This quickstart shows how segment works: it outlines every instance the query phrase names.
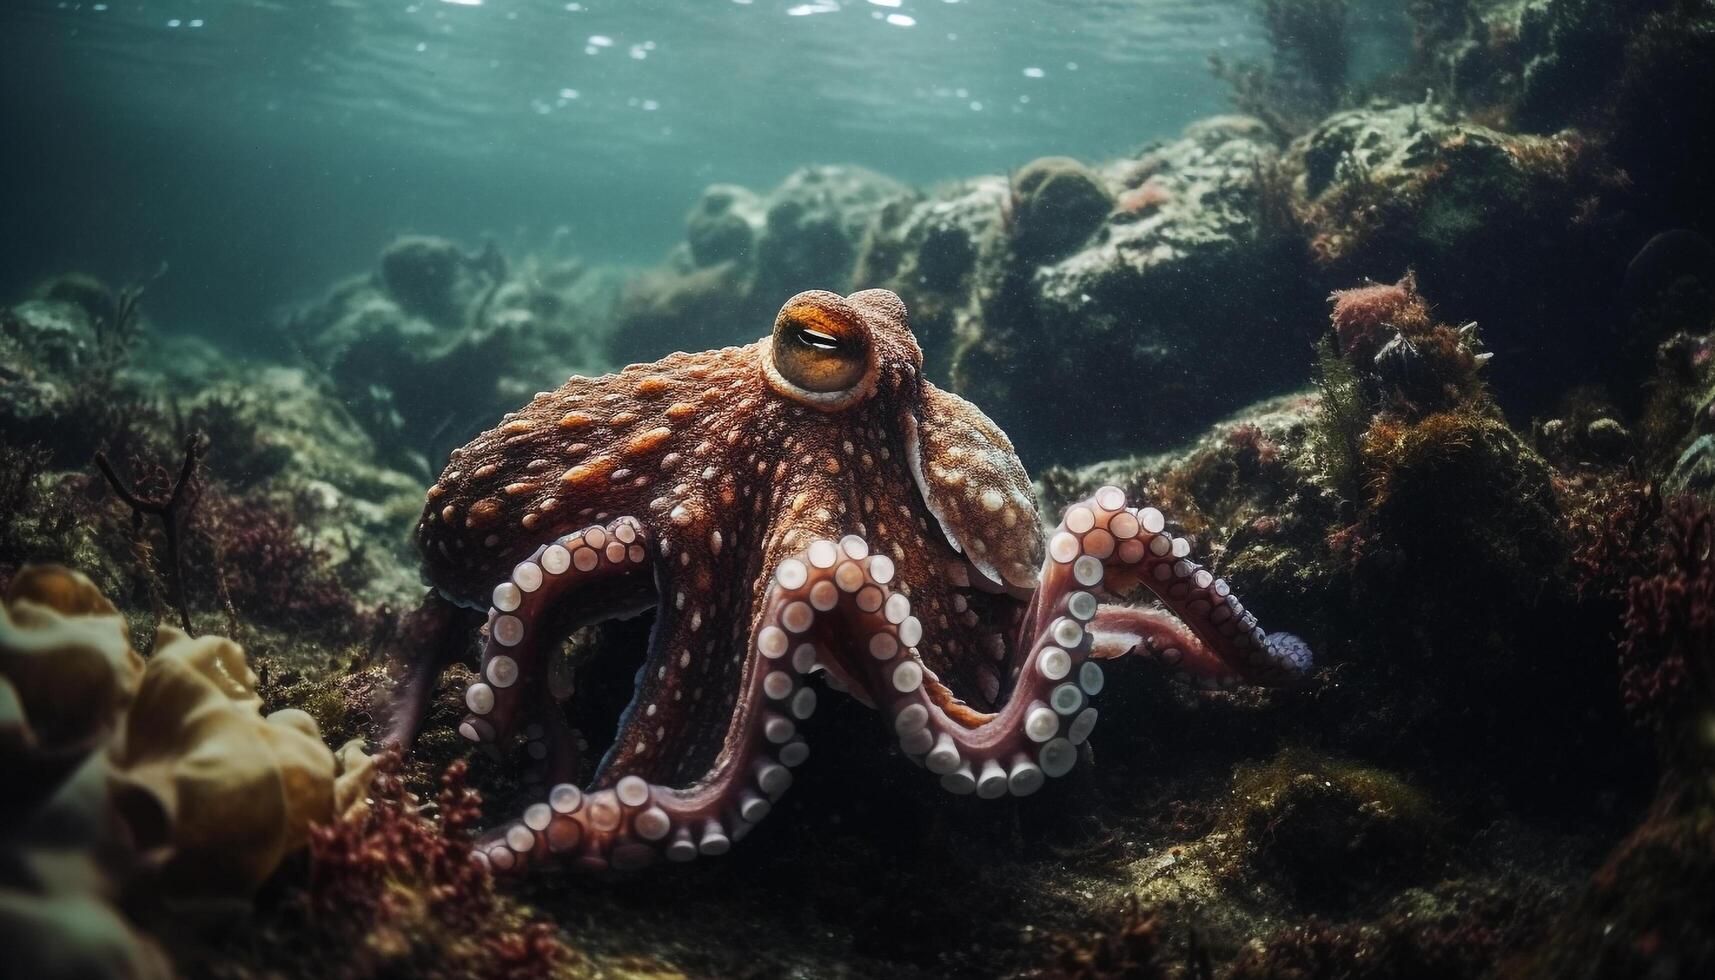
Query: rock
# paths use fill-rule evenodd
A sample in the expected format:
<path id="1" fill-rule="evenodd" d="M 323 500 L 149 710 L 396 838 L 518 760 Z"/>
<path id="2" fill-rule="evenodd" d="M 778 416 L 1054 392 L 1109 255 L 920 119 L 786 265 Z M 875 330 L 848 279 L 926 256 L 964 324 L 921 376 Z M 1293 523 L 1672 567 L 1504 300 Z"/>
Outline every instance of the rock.
<path id="1" fill-rule="evenodd" d="M 1590 310 L 1610 307 L 1617 297 L 1624 265 L 1612 217 L 1623 191 L 1590 139 L 1574 132 L 1545 137 L 1508 134 L 1458 119 L 1445 107 L 1426 104 L 1379 106 L 1337 113 L 1293 145 L 1288 154 L 1317 267 L 1340 282 L 1391 282 L 1410 269 L 1423 293 L 1482 326 L 1494 349 L 1507 352 L 1492 378 L 1505 406 L 1522 414 L 1545 410 L 1562 387 L 1598 376 L 1616 346 L 1614 335 Z M 1476 256 L 1506 256 L 1506 261 L 1473 261 Z"/>
<path id="2" fill-rule="evenodd" d="M 1117 185 L 1158 187 L 1147 213 L 1114 213 L 1083 248 L 1051 264 L 1039 265 L 1013 247 L 1004 228 L 995 231 L 982 259 L 975 303 L 961 317 L 959 346 L 953 364 L 953 387 L 985 408 L 1013 438 L 1027 462 L 1067 461 L 1069 451 L 1095 455 L 1163 449 L 1191 430 L 1302 378 L 1322 299 L 1306 274 L 1271 173 L 1277 152 L 1255 129 L 1230 120 L 1190 129 L 1184 138 L 1112 169 Z"/>
<path id="3" fill-rule="evenodd" d="M 485 252 L 477 256 L 466 256 L 448 239 L 422 236 L 406 236 L 395 241 L 382 252 L 379 265 L 380 280 L 390 298 L 409 315 L 423 318 L 440 327 L 461 327 L 482 294 L 501 278 L 504 270 L 496 268 L 487 256 L 498 253 Z"/>
<path id="4" fill-rule="evenodd" d="M 748 189 L 734 185 L 715 185 L 706 189 L 686 219 L 686 240 L 693 263 L 699 267 L 708 267 L 732 260 L 748 262 L 764 224 L 762 201 Z"/>
<path id="5" fill-rule="evenodd" d="M 1393 890 L 1421 875 L 1440 824 L 1428 797 L 1392 773 L 1300 750 L 1284 752 L 1269 763 L 1243 766 L 1234 779 L 1231 820 L 1245 862 L 1258 873 L 1319 907 L 1349 908 L 1368 894 Z"/>
<path id="6" fill-rule="evenodd" d="M 766 228 L 758 247 L 756 285 L 759 299 L 768 297 L 764 305 L 772 304 L 768 321 L 755 325 L 749 339 L 767 332 L 773 313 L 786 298 L 802 289 L 821 288 L 845 294 L 851 290 L 851 276 L 860 246 L 873 220 L 888 202 L 907 193 L 905 186 L 862 168 L 850 166 L 810 166 L 794 172 L 767 199 Z"/>
<path id="7" fill-rule="evenodd" d="M 1113 206 L 1113 198 L 1101 177 L 1076 160 L 1068 157 L 1046 157 L 1032 161 L 1013 175 L 1007 211 L 1013 250 L 1023 261 L 1040 263 L 1055 261 L 1081 245 L 1101 227 Z"/>
<path id="8" fill-rule="evenodd" d="M 977 265 L 984 240 L 1000 219 L 1010 195 L 1006 179 L 991 175 L 944 185 L 917 196 L 896 198 L 883 209 L 864 242 L 853 278 L 853 288 L 887 288 L 902 296 L 909 312 L 913 331 L 924 351 L 926 368 L 930 378 L 945 379 L 950 371 L 958 312 L 971 303 Z"/>
<path id="9" fill-rule="evenodd" d="M 687 240 L 675 246 L 660 264 L 628 281 L 617 304 L 607 350 L 613 362 L 652 361 L 676 350 L 693 351 L 749 342 L 767 333 L 782 302 L 802 290 L 816 288 L 850 292 L 854 266 L 869 229 L 888 204 L 909 194 L 904 186 L 857 166 L 812 166 L 793 172 L 780 186 L 762 197 L 725 184 L 709 188 L 687 219 Z"/>
<path id="10" fill-rule="evenodd" d="M 377 277 L 352 279 L 334 288 L 323 300 L 299 312 L 287 328 L 300 349 L 333 380 L 341 399 L 388 459 L 429 475 L 429 462 L 536 391 L 554 386 L 571 373 L 607 366 L 596 354 L 612 291 L 581 292 L 582 266 L 560 262 L 528 262 L 515 271 L 492 248 L 470 257 L 440 239 L 407 238 L 387 248 Z"/>

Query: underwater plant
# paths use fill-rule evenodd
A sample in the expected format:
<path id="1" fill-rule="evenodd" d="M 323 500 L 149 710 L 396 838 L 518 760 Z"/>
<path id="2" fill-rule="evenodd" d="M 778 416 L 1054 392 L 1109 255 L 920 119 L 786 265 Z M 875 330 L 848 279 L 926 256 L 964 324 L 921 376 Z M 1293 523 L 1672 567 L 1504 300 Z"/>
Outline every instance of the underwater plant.
<path id="1" fill-rule="evenodd" d="M 498 891 L 491 876 L 470 860 L 470 840 L 481 819 L 480 796 L 466 784 L 466 763 L 454 761 L 440 776 L 432 800 L 419 799 L 398 772 L 398 755 L 379 755 L 366 805 L 310 831 L 308 866 L 304 877 L 265 912 L 262 941 L 252 953 L 261 968 L 296 974 L 344 977 L 409 976 L 440 978 L 479 977 L 503 980 L 580 975 L 583 959 L 566 946 L 552 924 L 522 912 L 515 901 Z"/>
<path id="2" fill-rule="evenodd" d="M 1622 689 L 1627 709 L 1657 732 L 1670 769 L 1687 764 L 1681 753 L 1706 754 L 1702 746 L 1715 704 L 1715 513 L 1705 501 L 1683 496 L 1667 500 L 1661 518 L 1664 532 L 1653 570 L 1633 578 L 1627 588 L 1620 656 Z"/>
<path id="3" fill-rule="evenodd" d="M 1230 61 L 1214 54 L 1209 59 L 1212 72 L 1229 86 L 1229 97 L 1238 110 L 1263 120 L 1282 141 L 1293 139 L 1339 105 L 1345 94 L 1351 45 L 1348 32 L 1349 0 L 1257 0 L 1255 7 L 1272 55 L 1267 61 Z"/>
<path id="4" fill-rule="evenodd" d="M 206 440 L 199 431 L 185 437 L 182 462 L 168 489 L 160 493 L 140 493 L 136 487 L 122 479 L 102 451 L 95 454 L 94 462 L 115 495 L 131 510 L 134 534 L 141 534 L 145 517 L 152 517 L 159 523 L 164 541 L 173 604 L 179 614 L 182 628 L 188 633 L 192 632 L 186 589 L 182 537 L 189 518 L 203 491 L 197 472 L 201 458 L 207 447 Z"/>

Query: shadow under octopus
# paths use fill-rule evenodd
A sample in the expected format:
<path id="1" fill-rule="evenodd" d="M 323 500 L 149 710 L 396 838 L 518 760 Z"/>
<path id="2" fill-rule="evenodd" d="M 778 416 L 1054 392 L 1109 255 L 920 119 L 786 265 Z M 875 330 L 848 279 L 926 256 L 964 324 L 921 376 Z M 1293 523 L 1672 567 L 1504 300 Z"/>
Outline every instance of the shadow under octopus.
<path id="1" fill-rule="evenodd" d="M 825 688 L 876 708 L 902 752 L 956 794 L 1025 796 L 1070 770 L 1096 723 L 1103 662 L 1137 655 L 1200 687 L 1293 683 L 1309 670 L 1310 650 L 1290 634 L 1266 634 L 1225 583 L 1191 560 L 1187 540 L 1170 532 L 1163 514 L 1108 486 L 1071 508 L 1045 537 L 1030 482 L 1006 435 L 974 405 L 927 382 L 902 300 L 882 289 L 847 296 L 809 290 L 788 300 L 768 337 L 746 346 L 669 357 L 600 378 L 572 377 L 457 451 L 428 495 L 417 536 L 432 594 L 415 619 L 420 652 L 402 688 L 390 742 L 412 742 L 439 672 L 462 651 L 456 608 L 487 609 L 479 679 L 467 688 L 460 734 L 487 747 L 521 742 L 544 795 L 514 820 L 479 837 L 472 858 L 501 873 L 553 860 L 596 871 L 722 854 L 771 810 L 811 751 L 802 731 Z M 578 747 L 550 667 L 563 640 L 577 626 L 655 610 L 647 654 L 613 741 L 588 781 L 577 782 Z M 1157 604 L 1123 604 L 1147 588 Z"/>

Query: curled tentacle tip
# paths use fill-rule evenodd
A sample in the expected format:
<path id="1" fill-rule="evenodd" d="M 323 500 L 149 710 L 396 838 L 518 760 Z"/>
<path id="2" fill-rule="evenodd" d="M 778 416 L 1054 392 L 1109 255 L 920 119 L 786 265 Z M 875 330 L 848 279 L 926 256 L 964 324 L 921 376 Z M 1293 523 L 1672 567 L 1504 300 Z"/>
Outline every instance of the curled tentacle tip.
<path id="1" fill-rule="evenodd" d="M 1313 665 L 1314 659 L 1313 651 L 1307 642 L 1293 634 L 1282 632 L 1268 634 L 1265 640 L 1265 645 L 1271 660 L 1279 666 L 1300 677 L 1308 674 Z"/>

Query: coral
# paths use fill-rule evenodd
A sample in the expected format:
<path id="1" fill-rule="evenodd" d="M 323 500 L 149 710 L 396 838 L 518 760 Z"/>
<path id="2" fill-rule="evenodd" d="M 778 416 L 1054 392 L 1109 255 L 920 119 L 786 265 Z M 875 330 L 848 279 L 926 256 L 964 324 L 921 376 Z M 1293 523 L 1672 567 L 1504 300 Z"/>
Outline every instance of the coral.
<path id="1" fill-rule="evenodd" d="M 129 645 L 126 622 L 86 577 L 55 566 L 30 566 L 13 579 L 0 612 L 0 727 L 7 771 L 29 773 L 22 792 L 9 793 L 3 810 L 9 834 L 0 845 L 0 934 L 7 938 L 9 963 L 30 975 L 163 976 L 169 972 L 161 955 L 108 900 L 144 883 L 160 895 L 245 898 L 304 840 L 310 823 L 327 820 L 363 797 L 368 763 L 353 745 L 334 757 L 304 713 L 288 710 L 264 718 L 242 650 L 220 638 L 191 639 L 168 626 L 161 629 L 153 656 L 146 663 Z"/>
<path id="2" fill-rule="evenodd" d="M 1101 177 L 1074 159 L 1063 157 L 1043 157 L 1027 164 L 1012 176 L 1010 195 L 1003 215 L 1012 252 L 1020 261 L 1031 265 L 1057 261 L 1084 242 L 1100 227 L 1114 206 L 1114 200 Z"/>
<path id="3" fill-rule="evenodd" d="M 141 532 L 145 516 L 154 517 L 160 526 L 164 543 L 174 605 L 179 613 L 182 626 L 188 633 L 191 629 L 189 608 L 186 598 L 185 572 L 182 557 L 182 537 L 184 529 L 202 493 L 202 485 L 197 473 L 199 462 L 207 447 L 205 439 L 197 432 L 185 438 L 183 459 L 177 475 L 165 493 L 147 494 L 121 479 L 103 453 L 96 453 L 94 462 L 114 493 L 132 512 L 134 532 Z"/>
<path id="4" fill-rule="evenodd" d="M 0 703 L 4 724 L 7 771 L 26 773 L 31 777 L 9 794 L 0 810 L 10 824 L 52 795 L 76 766 L 112 736 L 135 697 L 144 662 L 129 646 L 123 618 L 86 578 L 52 567 L 29 567 L 20 572 L 9 585 L 0 612 Z"/>
<path id="5" fill-rule="evenodd" d="M 312 719 L 299 709 L 285 709 L 263 717 L 256 678 L 238 644 L 220 637 L 193 638 L 163 625 L 110 758 L 122 781 L 115 803 L 133 826 L 169 826 L 171 850 L 161 872 L 171 889 L 214 894 L 247 894 L 263 882 L 287 855 L 306 843 L 310 826 L 340 812 L 361 797 L 365 771 L 360 755 L 343 757 L 353 768 L 337 783 L 338 766 Z"/>

